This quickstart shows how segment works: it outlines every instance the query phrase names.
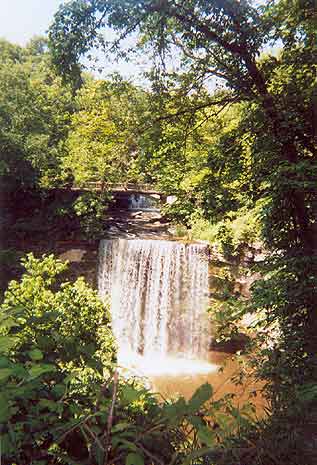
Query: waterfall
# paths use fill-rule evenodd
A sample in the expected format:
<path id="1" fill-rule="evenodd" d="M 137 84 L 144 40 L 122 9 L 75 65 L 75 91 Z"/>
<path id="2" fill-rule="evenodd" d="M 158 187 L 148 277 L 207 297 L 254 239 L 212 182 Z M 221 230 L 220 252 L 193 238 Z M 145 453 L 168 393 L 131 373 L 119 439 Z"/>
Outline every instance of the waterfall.
<path id="1" fill-rule="evenodd" d="M 155 199 L 148 195 L 138 194 L 132 194 L 129 198 L 129 210 L 133 210 L 152 211 L 159 211 L 158 207 L 157 206 L 157 199 Z"/>
<path id="2" fill-rule="evenodd" d="M 208 251 L 206 245 L 196 244 L 187 245 L 173 241 L 112 239 L 100 241 L 98 281 L 99 293 L 103 299 L 110 298 L 113 330 L 119 346 L 119 352 L 133 354 L 137 356 L 154 357 L 179 356 L 196 359 L 205 359 L 208 348 L 210 334 L 206 311 L 208 304 Z"/>

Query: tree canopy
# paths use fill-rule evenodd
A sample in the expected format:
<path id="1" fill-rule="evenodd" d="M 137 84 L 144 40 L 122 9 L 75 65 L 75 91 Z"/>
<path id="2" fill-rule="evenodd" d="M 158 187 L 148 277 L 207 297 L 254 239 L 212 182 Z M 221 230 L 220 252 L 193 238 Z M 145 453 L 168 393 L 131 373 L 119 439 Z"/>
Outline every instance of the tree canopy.
<path id="1" fill-rule="evenodd" d="M 168 218 L 188 227 L 195 237 L 218 241 L 223 256 L 238 265 L 239 247 L 261 239 L 267 257 L 255 266 L 261 276 L 253 286 L 249 302 L 231 293 L 222 300 L 220 322 L 227 332 L 246 311 L 256 315 L 248 361 L 262 381 L 272 415 L 264 422 L 251 423 L 227 400 L 211 402 L 209 411 L 202 407 L 213 391 L 205 385 L 186 403 L 184 399 L 160 405 L 145 389 L 125 383 L 117 386 L 116 376 L 105 387 L 101 376 L 114 367 L 114 349 L 107 311 L 82 280 L 58 286 L 56 277 L 65 267 L 51 257 L 24 259 L 26 271 L 20 283 L 11 282 L 0 310 L 0 385 L 5 401 L 0 399 L 0 423 L 7 424 L 0 432 L 6 463 L 31 461 L 34 438 L 40 446 L 36 463 L 108 463 L 108 458 L 119 464 L 172 463 L 184 465 L 204 456 L 214 464 L 306 465 L 316 463 L 314 428 L 317 414 L 317 328 L 316 307 L 317 293 L 316 224 L 317 202 L 317 102 L 316 69 L 317 47 L 316 8 L 314 0 L 270 0 L 259 6 L 249 0 L 70 0 L 59 7 L 49 32 L 49 41 L 37 37 L 24 48 L 0 40 L 0 179 L 2 191 L 13 192 L 36 188 L 40 194 L 49 188 L 83 186 L 87 181 L 151 183 L 166 194 L 175 194 L 178 201 L 164 209 Z M 137 49 L 153 59 L 153 68 L 147 73 L 148 85 L 145 89 L 116 75 L 103 80 L 83 71 L 81 60 L 93 47 L 101 47 L 105 54 L 129 58 L 129 50 L 122 50 L 121 42 L 130 35 L 138 35 Z M 76 200 L 72 207 L 90 237 L 94 229 L 98 239 L 101 233 L 92 220 L 103 220 L 104 206 L 92 192 Z M 77 457 L 72 445 L 60 439 L 59 430 L 82 445 L 83 455 Z M 117 411 L 109 427 L 109 410 L 117 394 Z M 103 33 L 111 28 L 118 37 L 111 44 Z M 56 206 L 61 223 L 68 216 L 63 205 Z M 43 414 L 51 430 L 36 417 Z M 99 336 L 104 330 L 107 348 Z"/>
<path id="2" fill-rule="evenodd" d="M 3 40 L 0 43 L 1 56 L 0 69 L 1 76 L 0 91 L 1 124 L 0 129 L 1 165 L 2 187 L 11 185 L 12 189 L 21 186 L 27 187 L 38 184 L 44 186 L 53 182 L 53 177 L 58 183 L 60 160 L 64 153 L 63 144 L 66 138 L 72 106 L 72 99 L 70 89 L 62 84 L 61 79 L 53 72 L 45 40 L 39 38 L 31 41 L 26 48 L 13 45 Z"/>
<path id="3" fill-rule="evenodd" d="M 106 24 L 119 33 L 119 38 L 124 37 L 136 30 L 139 34 L 141 44 L 146 48 L 150 47 L 154 55 L 161 58 L 155 65 L 159 68 L 158 77 L 163 79 L 162 86 L 166 85 L 167 76 L 164 58 L 176 48 L 180 54 L 181 82 L 185 83 L 180 92 L 188 91 L 188 87 L 198 88 L 208 76 L 217 76 L 223 80 L 230 92 L 230 98 L 252 102 L 263 112 L 270 142 L 275 147 L 270 161 L 277 168 L 282 164 L 298 176 L 298 167 L 304 163 L 310 165 L 316 154 L 316 137 L 313 116 L 314 74 L 307 70 L 314 64 L 315 48 L 313 24 L 314 18 L 314 6 L 312 1 L 292 3 L 291 11 L 292 21 L 289 25 L 287 1 L 271 1 L 265 7 L 255 8 L 250 2 L 227 1 L 219 0 L 211 2 L 193 0 L 184 2 L 146 0 L 138 2 L 126 0 L 122 2 L 101 0 L 84 2 L 74 1 L 60 7 L 50 31 L 50 37 L 54 62 L 65 75 L 69 75 L 78 65 L 80 57 L 93 46 L 99 44 L 105 46 L 103 36 L 99 33 Z M 314 239 L 311 230 L 311 211 L 307 204 L 307 196 L 291 185 L 286 194 L 292 204 L 291 213 L 293 217 L 294 235 L 309 248 Z M 287 94 L 289 98 L 285 99 L 285 93 L 276 81 L 285 80 L 283 87 L 292 86 L 287 77 L 298 61 L 299 56 L 306 62 L 297 79 L 306 81 L 301 89 L 310 95 L 300 99 L 300 105 L 291 88 Z M 269 56 L 267 60 L 260 58 L 261 52 L 270 42 L 278 39 L 286 45 L 278 57 Z M 284 27 L 277 28 L 277 19 L 283 22 Z M 280 180 L 276 178 L 269 181 L 279 184 Z"/>
<path id="4" fill-rule="evenodd" d="M 140 47 L 154 58 L 152 75 L 154 94 L 158 95 L 158 113 L 151 126 L 157 129 L 157 146 L 149 158 L 149 165 L 161 167 L 162 178 L 166 179 L 165 166 L 172 167 L 171 173 L 186 193 L 185 197 L 196 208 L 200 203 L 211 218 L 228 202 L 228 209 L 235 209 L 253 199 L 263 198 L 262 219 L 264 239 L 272 256 L 262 271 L 266 276 L 254 289 L 254 308 L 266 314 L 266 322 L 278 322 L 281 335 L 273 349 L 262 354 L 262 372 L 271 379 L 273 396 L 281 412 L 295 386 L 316 381 L 317 322 L 315 313 L 316 285 L 316 156 L 317 152 L 315 67 L 316 61 L 316 9 L 313 0 L 295 1 L 273 0 L 258 8 L 248 1 L 228 0 L 205 1 L 201 0 L 174 1 L 166 0 L 117 1 L 105 0 L 83 2 L 74 0 L 59 9 L 50 30 L 50 41 L 54 62 L 63 74 L 71 77 L 81 57 L 93 46 L 109 47 L 101 33 L 105 24 L 118 32 L 118 41 L 111 46 L 117 51 L 121 39 L 134 32 L 138 33 Z M 218 79 L 218 90 L 211 92 L 203 84 L 211 77 Z M 174 57 L 178 65 L 170 72 L 169 57 Z M 280 49 L 274 54 L 271 49 L 272 45 Z M 270 370 L 263 361 L 268 356 Z M 187 166 L 185 176 L 180 166 Z M 191 155 L 194 162 L 190 168 Z M 220 118 L 215 117 L 219 109 Z M 200 144 L 205 137 L 203 148 Z M 197 146 L 199 155 L 195 156 Z"/>

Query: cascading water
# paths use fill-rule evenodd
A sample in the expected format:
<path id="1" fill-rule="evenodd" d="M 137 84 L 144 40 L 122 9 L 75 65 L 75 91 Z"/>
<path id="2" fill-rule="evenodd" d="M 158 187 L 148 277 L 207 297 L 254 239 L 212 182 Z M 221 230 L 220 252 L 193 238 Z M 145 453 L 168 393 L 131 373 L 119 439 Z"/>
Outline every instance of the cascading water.
<path id="1" fill-rule="evenodd" d="M 148 195 L 138 194 L 131 194 L 130 198 L 129 199 L 129 210 L 133 210 L 152 211 L 159 211 L 158 207 L 157 206 L 157 199 L 155 199 Z"/>
<path id="2" fill-rule="evenodd" d="M 113 330 L 119 345 L 119 360 L 124 364 L 129 359 L 145 358 L 155 364 L 157 360 L 164 361 L 168 357 L 180 357 L 188 359 L 205 359 L 208 348 L 210 335 L 206 312 L 208 301 L 208 251 L 206 246 L 199 244 L 184 244 L 172 241 L 115 239 L 101 241 L 99 258 L 99 292 L 102 298 L 110 297 Z"/>

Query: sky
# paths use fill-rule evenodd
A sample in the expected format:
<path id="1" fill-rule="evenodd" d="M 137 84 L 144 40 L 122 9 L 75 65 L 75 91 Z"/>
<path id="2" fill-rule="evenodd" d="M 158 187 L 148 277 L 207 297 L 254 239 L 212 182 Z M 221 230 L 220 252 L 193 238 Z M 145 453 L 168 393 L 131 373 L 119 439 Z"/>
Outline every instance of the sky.
<path id="1" fill-rule="evenodd" d="M 54 14 L 63 0 L 0 0 L 0 37 L 6 38 L 8 40 L 21 45 L 25 45 L 27 41 L 35 35 L 44 35 L 53 19 Z M 265 4 L 266 0 L 255 0 L 255 4 Z"/>
<path id="2" fill-rule="evenodd" d="M 62 2 L 61 0 L 0 0 L 0 37 L 4 38 L 12 42 L 20 45 L 24 45 L 35 35 L 44 35 L 53 19 L 54 14 Z"/>
<path id="3" fill-rule="evenodd" d="M 5 38 L 11 42 L 24 46 L 34 35 L 45 35 L 53 19 L 54 14 L 63 0 L 0 0 L 0 38 Z M 149 69 L 149 61 L 146 56 L 136 57 L 133 62 L 127 63 L 123 61 L 116 63 L 107 61 L 101 53 L 97 53 L 94 55 L 100 58 L 99 65 L 95 67 L 103 69 L 101 74 L 96 71 L 91 70 L 95 76 L 104 78 L 108 75 L 114 72 L 119 72 L 122 76 L 142 85 L 142 83 L 146 85 L 146 81 L 141 76 L 142 71 Z M 254 0 L 256 4 L 265 4 L 266 0 Z M 89 63 L 84 60 L 84 65 Z"/>
<path id="4" fill-rule="evenodd" d="M 63 0 L 0 0 L 0 37 L 12 42 L 24 46 L 34 35 L 45 35 L 53 19 L 54 14 L 57 10 L 59 5 L 63 3 Z M 137 63 L 127 63 L 123 61 L 117 63 L 107 62 L 102 54 L 96 54 L 101 57 L 100 66 L 104 70 L 101 74 L 93 71 L 96 76 L 103 77 L 116 71 L 123 75 L 126 78 L 136 78 L 141 79 L 139 73 L 148 67 L 148 63 L 145 57 L 141 58 Z"/>

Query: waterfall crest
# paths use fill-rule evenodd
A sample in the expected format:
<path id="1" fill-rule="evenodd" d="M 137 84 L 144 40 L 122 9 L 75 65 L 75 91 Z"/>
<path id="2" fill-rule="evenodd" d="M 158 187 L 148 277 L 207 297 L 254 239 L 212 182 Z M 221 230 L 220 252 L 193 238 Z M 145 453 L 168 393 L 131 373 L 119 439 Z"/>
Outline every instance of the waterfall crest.
<path id="1" fill-rule="evenodd" d="M 187 245 L 173 241 L 112 239 L 100 241 L 98 284 L 100 296 L 104 299 L 110 298 L 113 330 L 119 345 L 119 353 L 129 353 L 149 357 L 180 356 L 188 358 L 205 359 L 210 335 L 206 312 L 208 304 L 208 250 L 205 245 L 197 244 Z"/>

